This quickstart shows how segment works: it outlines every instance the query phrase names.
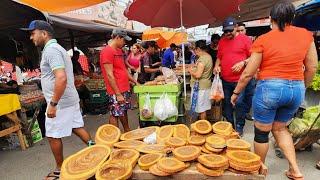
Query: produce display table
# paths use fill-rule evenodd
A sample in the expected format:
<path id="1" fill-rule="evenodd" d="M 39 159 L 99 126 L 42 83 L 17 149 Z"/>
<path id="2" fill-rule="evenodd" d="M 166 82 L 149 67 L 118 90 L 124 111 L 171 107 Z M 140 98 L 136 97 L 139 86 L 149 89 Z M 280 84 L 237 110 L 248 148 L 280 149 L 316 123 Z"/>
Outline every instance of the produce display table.
<path id="1" fill-rule="evenodd" d="M 0 137 L 6 136 L 11 134 L 12 133 L 17 133 L 19 140 L 22 151 L 23 150 L 27 149 L 26 148 L 25 142 L 22 133 L 21 128 L 20 121 L 17 115 L 16 111 L 22 108 L 21 107 L 19 100 L 18 95 L 14 94 L 0 94 L 0 116 L 6 116 L 9 120 L 13 122 L 14 124 L 13 126 L 6 129 L 0 131 Z"/>
<path id="2" fill-rule="evenodd" d="M 226 180 L 234 179 L 241 180 L 248 180 L 246 179 L 255 180 L 264 180 L 265 176 L 264 175 L 256 174 L 239 174 L 228 171 L 225 171 L 224 175 L 219 177 L 213 177 L 207 176 L 201 173 L 196 169 L 195 164 L 192 164 L 191 167 L 190 167 L 185 170 L 175 174 L 171 176 L 163 177 L 156 176 L 152 174 L 148 171 L 141 170 L 139 166 L 137 164 L 135 167 L 133 171 L 132 179 L 147 180 L 162 179 L 164 180 L 171 179 L 184 180 L 182 179 L 189 180 L 205 180 L 209 179 Z"/>

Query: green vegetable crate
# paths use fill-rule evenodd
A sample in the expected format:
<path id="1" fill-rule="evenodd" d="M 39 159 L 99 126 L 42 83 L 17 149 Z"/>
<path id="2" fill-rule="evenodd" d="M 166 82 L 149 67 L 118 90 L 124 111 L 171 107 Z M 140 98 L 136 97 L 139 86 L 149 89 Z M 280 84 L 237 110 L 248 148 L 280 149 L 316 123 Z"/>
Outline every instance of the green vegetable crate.
<path id="1" fill-rule="evenodd" d="M 177 108 L 179 107 L 181 90 L 181 84 L 177 84 L 179 85 L 163 85 L 147 86 L 141 85 L 143 86 L 136 86 L 134 87 L 134 91 L 138 96 L 139 112 L 142 110 L 145 102 L 145 98 L 148 93 L 150 96 L 152 111 L 154 114 L 154 107 L 156 100 L 160 99 L 163 93 L 167 93 L 167 94 L 171 101 L 175 104 Z M 140 112 L 140 121 L 146 121 L 144 122 L 151 121 L 158 121 L 158 119 L 154 116 L 148 119 L 143 118 Z M 178 116 L 174 116 L 165 120 L 163 121 L 165 122 L 176 122 L 178 118 Z"/>
<path id="2" fill-rule="evenodd" d="M 38 121 L 39 120 L 35 120 L 34 124 L 32 128 L 31 133 L 33 143 L 36 143 L 42 140 L 43 139 L 40 127 Z M 30 119 L 29 118 L 28 123 L 31 123 L 32 119 Z"/>
<path id="3" fill-rule="evenodd" d="M 90 103 L 103 103 L 107 102 L 107 94 L 106 90 L 90 90 L 89 93 L 90 94 L 89 99 Z"/>

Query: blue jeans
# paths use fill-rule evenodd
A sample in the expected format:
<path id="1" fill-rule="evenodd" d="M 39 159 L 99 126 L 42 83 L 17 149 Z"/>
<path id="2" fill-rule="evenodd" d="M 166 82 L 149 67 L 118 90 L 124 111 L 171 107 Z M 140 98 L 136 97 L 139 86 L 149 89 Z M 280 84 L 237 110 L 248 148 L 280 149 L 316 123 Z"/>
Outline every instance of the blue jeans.
<path id="1" fill-rule="evenodd" d="M 254 88 L 254 84 L 255 86 L 254 80 L 251 80 L 248 84 L 245 90 L 241 92 L 236 103 L 235 108 L 231 103 L 231 97 L 235 88 L 237 84 L 236 82 L 229 82 L 222 80 L 224 93 L 225 98 L 224 98 L 222 106 L 223 106 L 223 115 L 227 120 L 229 122 L 233 124 L 233 127 L 237 132 L 242 133 L 245 125 L 245 117 L 246 113 L 250 111 L 250 107 L 248 107 L 247 103 L 253 102 L 247 99 L 251 98 L 249 96 L 249 98 L 244 95 L 246 91 L 250 92 L 255 89 Z M 237 122 L 234 122 L 234 118 L 236 121 Z M 234 112 L 235 114 L 235 118 L 234 117 Z"/>
<path id="2" fill-rule="evenodd" d="M 276 121 L 285 123 L 289 121 L 294 115 L 303 101 L 305 96 L 305 86 L 303 81 L 288 80 L 276 79 L 269 80 L 260 80 L 257 84 L 256 90 L 255 94 L 253 98 L 253 114 L 255 121 L 265 124 L 270 124 Z"/>

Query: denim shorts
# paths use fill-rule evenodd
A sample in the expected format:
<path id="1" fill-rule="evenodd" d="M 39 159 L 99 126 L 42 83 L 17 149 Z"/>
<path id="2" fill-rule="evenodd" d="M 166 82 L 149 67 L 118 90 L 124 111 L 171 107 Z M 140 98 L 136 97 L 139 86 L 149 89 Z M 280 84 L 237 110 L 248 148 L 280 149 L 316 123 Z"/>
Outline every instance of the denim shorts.
<path id="1" fill-rule="evenodd" d="M 260 80 L 257 84 L 253 100 L 252 109 L 253 107 L 253 116 L 256 121 L 265 124 L 270 124 L 276 121 L 285 123 L 289 121 L 294 115 L 304 100 L 305 94 L 305 86 L 303 81 L 274 79 L 269 80 Z"/>

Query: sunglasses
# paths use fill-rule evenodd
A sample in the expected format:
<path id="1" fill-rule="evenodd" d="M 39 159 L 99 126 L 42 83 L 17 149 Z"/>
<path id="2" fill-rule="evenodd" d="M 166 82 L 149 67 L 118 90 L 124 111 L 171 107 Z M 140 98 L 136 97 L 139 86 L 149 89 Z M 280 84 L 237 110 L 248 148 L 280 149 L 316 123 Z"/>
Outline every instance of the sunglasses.
<path id="1" fill-rule="evenodd" d="M 226 30 L 222 31 L 226 34 L 228 33 L 232 33 L 234 31 L 232 30 Z"/>

